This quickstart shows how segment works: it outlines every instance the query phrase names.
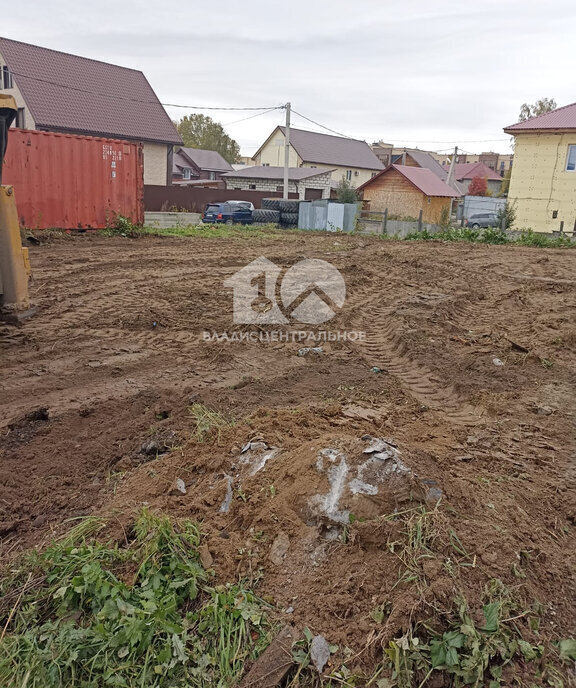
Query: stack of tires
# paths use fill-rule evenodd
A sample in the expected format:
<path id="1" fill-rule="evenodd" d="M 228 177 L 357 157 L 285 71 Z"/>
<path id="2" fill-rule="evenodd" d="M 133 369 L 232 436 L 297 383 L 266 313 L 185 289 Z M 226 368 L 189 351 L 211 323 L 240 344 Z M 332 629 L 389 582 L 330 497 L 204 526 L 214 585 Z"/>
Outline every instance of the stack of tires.
<path id="1" fill-rule="evenodd" d="M 298 223 L 299 209 L 299 200 L 290 199 L 286 200 L 283 199 L 279 201 L 280 217 L 280 224 L 284 227 L 297 227 Z"/>
<path id="2" fill-rule="evenodd" d="M 276 198 L 266 198 L 262 200 L 262 208 L 253 211 L 253 222 L 258 223 L 272 223 L 279 224 L 284 227 L 296 227 L 298 223 L 298 214 L 299 200 L 284 200 Z"/>

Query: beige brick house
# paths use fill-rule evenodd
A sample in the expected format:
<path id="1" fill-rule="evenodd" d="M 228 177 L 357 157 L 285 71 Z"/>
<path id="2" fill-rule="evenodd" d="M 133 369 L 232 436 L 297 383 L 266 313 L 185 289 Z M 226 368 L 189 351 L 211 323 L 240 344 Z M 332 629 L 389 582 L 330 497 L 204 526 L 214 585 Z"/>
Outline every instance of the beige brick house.
<path id="1" fill-rule="evenodd" d="M 222 175 L 222 179 L 226 181 L 226 188 L 230 190 L 252 190 L 270 192 L 283 192 L 283 180 L 284 168 L 275 166 L 256 166 L 239 169 Z M 289 193 L 297 193 L 300 200 L 309 200 L 330 198 L 332 169 L 289 168 Z"/>
<path id="2" fill-rule="evenodd" d="M 173 146 L 183 143 L 174 125 L 142 72 L 119 66 L 0 37 L 0 90 L 15 97 L 19 109 L 15 125 L 20 128 L 97 136 L 143 142 L 144 159 L 144 184 L 166 185 L 171 183 Z"/>
<path id="3" fill-rule="evenodd" d="M 333 181 L 338 182 L 344 177 L 356 188 L 383 170 L 384 166 L 365 141 L 290 128 L 290 168 L 315 168 L 329 170 Z M 257 166 L 274 166 L 279 167 L 284 164 L 285 148 L 285 128 L 278 125 L 258 150 L 253 157 Z"/>

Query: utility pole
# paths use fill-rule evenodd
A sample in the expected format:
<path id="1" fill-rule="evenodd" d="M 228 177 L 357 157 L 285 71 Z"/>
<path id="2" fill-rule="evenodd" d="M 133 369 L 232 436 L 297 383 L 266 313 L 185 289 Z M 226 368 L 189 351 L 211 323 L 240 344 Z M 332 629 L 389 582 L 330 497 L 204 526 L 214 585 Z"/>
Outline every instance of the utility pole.
<path id="1" fill-rule="evenodd" d="M 454 167 L 458 151 L 458 147 L 457 146 L 454 148 L 454 152 L 453 157 L 451 161 L 449 172 L 446 183 L 449 185 L 451 184 Z"/>
<path id="2" fill-rule="evenodd" d="M 451 186 L 454 167 L 459 147 L 455 146 L 453 156 L 452 158 L 448 175 L 446 182 L 449 186 Z M 451 221 L 453 210 L 454 198 L 450 198 L 450 219 Z"/>
<path id="3" fill-rule="evenodd" d="M 286 113 L 285 134 L 285 151 L 284 166 L 283 189 L 283 198 L 287 200 L 289 197 L 289 170 L 290 148 L 290 124 L 291 104 L 289 101 L 285 106 Z"/>

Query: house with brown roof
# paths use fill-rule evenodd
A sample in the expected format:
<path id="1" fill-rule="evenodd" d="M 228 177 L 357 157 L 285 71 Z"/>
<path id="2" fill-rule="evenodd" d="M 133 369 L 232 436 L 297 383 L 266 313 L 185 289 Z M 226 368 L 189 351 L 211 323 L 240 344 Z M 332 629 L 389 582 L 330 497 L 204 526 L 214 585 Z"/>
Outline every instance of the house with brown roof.
<path id="1" fill-rule="evenodd" d="M 183 141 L 143 73 L 140 71 L 0 37 L 0 90 L 15 97 L 18 108 L 16 126 L 22 128 L 128 140 L 143 142 L 144 184 L 171 184 L 173 147 Z"/>
<path id="2" fill-rule="evenodd" d="M 495 196 L 500 192 L 502 184 L 502 178 L 498 173 L 491 169 L 481 162 L 474 162 L 470 163 L 455 163 L 453 173 L 453 179 L 458 183 L 459 188 L 465 196 L 471 183 L 474 178 L 478 177 L 486 179 L 487 183 L 487 187 L 491 194 Z M 449 170 L 449 166 L 443 167 L 448 175 Z"/>
<path id="3" fill-rule="evenodd" d="M 183 147 L 174 152 L 173 165 L 172 180 L 174 184 L 183 185 L 202 185 L 203 182 L 215 182 L 220 180 L 223 174 L 233 171 L 233 167 L 216 151 Z"/>
<path id="4" fill-rule="evenodd" d="M 250 190 L 270 192 L 283 192 L 283 182 L 284 168 L 266 165 L 243 168 L 225 174 L 221 177 L 226 181 L 226 188 L 230 190 Z M 330 197 L 332 169 L 301 167 L 303 168 L 289 168 L 289 193 L 297 193 L 300 200 L 312 200 Z"/>
<path id="5" fill-rule="evenodd" d="M 290 154 L 289 165 L 293 168 L 303 167 L 308 168 L 330 169 L 332 180 L 338 182 L 344 177 L 356 188 L 385 168 L 366 142 L 353 139 L 290 128 Z M 285 128 L 278 125 L 258 150 L 253 157 L 257 166 L 283 166 L 285 153 Z"/>
<path id="6" fill-rule="evenodd" d="M 358 193 L 362 195 L 366 210 L 382 212 L 387 209 L 389 216 L 396 217 L 400 219 L 417 218 L 422 210 L 422 221 L 438 225 L 443 213 L 450 212 L 452 200 L 459 197 L 459 193 L 449 186 L 430 170 L 426 168 L 393 164 L 358 188 Z"/>
<path id="7" fill-rule="evenodd" d="M 503 131 L 515 137 L 515 151 L 508 198 L 516 207 L 516 228 L 524 227 L 543 232 L 563 231 L 568 232 L 576 231 L 576 102 L 542 115 L 506 127 Z"/>

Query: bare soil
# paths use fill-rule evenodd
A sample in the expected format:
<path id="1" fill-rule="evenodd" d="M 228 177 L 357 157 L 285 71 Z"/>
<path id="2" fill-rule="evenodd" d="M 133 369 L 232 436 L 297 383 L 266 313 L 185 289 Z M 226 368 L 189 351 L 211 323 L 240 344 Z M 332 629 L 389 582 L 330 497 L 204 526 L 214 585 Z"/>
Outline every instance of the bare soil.
<path id="1" fill-rule="evenodd" d="M 576 481 L 576 255 L 573 251 L 423 242 L 385 242 L 370 238 L 289 233 L 281 238 L 199 239 L 76 237 L 31 248 L 34 277 L 32 292 L 38 314 L 19 328 L 0 325 L 0 532 L 3 556 L 29 545 L 40 546 L 73 518 L 92 513 L 110 513 L 120 536 L 142 505 L 199 520 L 206 537 L 202 555 L 221 581 L 244 577 L 281 610 L 286 622 L 309 628 L 360 653 L 358 662 L 374 659 L 374 639 L 383 644 L 417 618 L 428 617 L 457 594 L 447 549 L 422 563 L 422 586 L 398 582 L 403 567 L 390 543 L 404 538 L 398 522 L 385 517 L 419 504 L 435 512 L 436 526 L 457 534 L 466 562 L 466 593 L 471 603 L 479 600 L 482 588 L 493 577 L 521 592 L 526 602 L 542 604 L 542 624 L 550 638 L 574 635 L 576 572 L 574 485 Z M 222 282 L 259 255 L 287 267 L 306 257 L 328 260 L 342 272 L 347 286 L 347 303 L 325 329 L 365 331 L 367 341 L 322 343 L 323 354 L 296 355 L 302 344 L 287 342 L 206 342 L 203 331 L 244 331 L 249 327 L 233 325 L 231 291 Z M 390 440 L 405 467 L 392 478 L 365 464 L 370 437 Z M 217 411 L 235 424 L 198 437 L 191 407 L 196 403 Z M 369 612 L 387 601 L 389 616 L 383 632 Z M 325 507 L 331 494 L 350 523 L 333 520 Z M 344 489 L 338 494 L 331 488 L 343 455 Z M 363 477 L 373 488 L 354 491 L 351 479 Z M 274 454 L 259 471 L 254 470 L 268 450 Z M 222 511 L 229 486 L 233 493 L 228 511 Z M 186 495 L 173 488 L 177 478 L 184 482 Z"/>

